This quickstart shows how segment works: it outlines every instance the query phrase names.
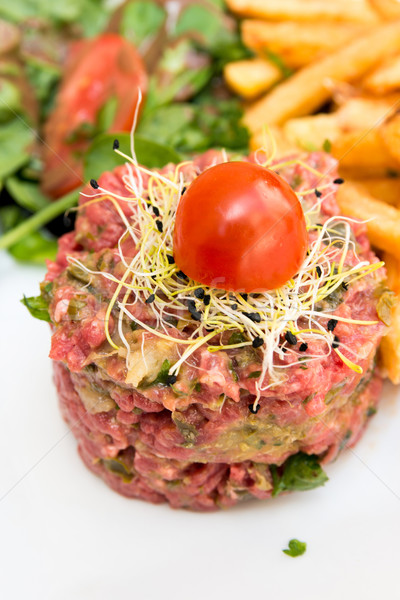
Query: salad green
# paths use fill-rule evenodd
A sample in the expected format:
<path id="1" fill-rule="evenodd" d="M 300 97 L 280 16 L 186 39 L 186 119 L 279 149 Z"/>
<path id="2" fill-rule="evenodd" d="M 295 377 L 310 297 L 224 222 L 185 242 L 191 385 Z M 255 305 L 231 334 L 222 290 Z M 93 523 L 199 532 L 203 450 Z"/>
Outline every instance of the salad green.
<path id="1" fill-rule="evenodd" d="M 241 123 L 242 110 L 238 99 L 232 96 L 223 83 L 222 70 L 226 62 L 250 55 L 239 38 L 237 22 L 228 14 L 223 0 L 199 0 L 183 4 L 178 14 L 168 15 L 166 8 L 154 1 L 132 0 L 116 4 L 101 0 L 75 0 L 61 5 L 47 0 L 16 0 L 0 7 L 0 24 L 6 28 L 9 44 L 4 49 L 0 46 L 0 248 L 8 248 L 14 258 L 21 261 L 38 262 L 55 256 L 57 237 L 66 230 L 60 215 L 77 203 L 78 189 L 53 202 L 41 192 L 41 181 L 46 177 L 41 159 L 45 124 L 53 107 L 63 73 L 63 65 L 71 43 L 107 31 L 118 33 L 136 46 L 146 65 L 149 77 L 149 86 L 135 134 L 135 149 L 138 160 L 150 168 L 160 167 L 169 162 L 178 162 L 213 147 L 223 147 L 236 153 L 247 152 L 249 137 L 247 130 Z M 112 150 L 113 138 L 119 138 L 121 150 L 130 155 L 129 133 L 108 134 L 117 107 L 116 99 L 111 97 L 100 110 L 95 126 L 90 124 L 79 133 L 91 145 L 83 158 L 85 180 L 95 178 L 125 161 Z M 77 140 L 64 140 L 69 144 Z"/>

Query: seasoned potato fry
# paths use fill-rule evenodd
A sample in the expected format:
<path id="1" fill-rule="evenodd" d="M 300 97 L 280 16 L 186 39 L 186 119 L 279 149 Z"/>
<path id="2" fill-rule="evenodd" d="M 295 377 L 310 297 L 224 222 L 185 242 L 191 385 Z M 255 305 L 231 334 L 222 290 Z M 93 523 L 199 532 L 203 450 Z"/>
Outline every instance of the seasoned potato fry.
<path id="1" fill-rule="evenodd" d="M 268 50 L 280 56 L 286 66 L 296 69 L 310 63 L 321 56 L 340 47 L 365 31 L 365 25 L 350 23 L 329 23 L 323 22 L 303 23 L 290 21 L 277 23 L 273 23 L 259 20 L 243 20 L 242 25 L 242 38 L 245 45 L 261 55 Z"/>
<path id="2" fill-rule="evenodd" d="M 363 84 L 366 90 L 376 94 L 386 94 L 400 89 L 400 55 L 391 58 L 386 61 L 365 78 Z"/>
<path id="3" fill-rule="evenodd" d="M 338 123 L 342 132 L 351 131 L 365 131 L 371 128 L 380 126 L 400 108 L 400 94 L 393 94 L 384 98 L 379 98 L 357 97 L 351 98 L 342 104 L 336 112 Z"/>
<path id="4" fill-rule="evenodd" d="M 382 136 L 387 150 L 388 150 L 393 158 L 400 164 L 400 115 L 399 113 L 394 116 L 389 121 L 384 124 Z"/>
<path id="5" fill-rule="evenodd" d="M 332 91 L 331 86 L 327 85 L 328 78 L 340 81 L 350 81 L 360 77 L 383 58 L 395 52 L 400 50 L 400 20 L 392 23 L 382 25 L 334 53 L 304 68 L 276 87 L 266 96 L 253 104 L 246 112 L 244 122 L 252 132 L 259 130 L 266 123 L 280 124 L 289 118 L 304 115 L 315 110 L 331 97 Z"/>
<path id="6" fill-rule="evenodd" d="M 383 17 L 387 19 L 393 19 L 400 18 L 400 5 L 398 0 L 368 0 L 372 8 Z"/>
<path id="7" fill-rule="evenodd" d="M 387 334 L 382 340 L 379 350 L 380 363 L 384 376 L 388 377 L 391 382 L 395 384 L 400 384 L 400 299 L 392 311 L 391 325 Z"/>
<path id="8" fill-rule="evenodd" d="M 370 178 L 362 180 L 352 180 L 359 188 L 363 190 L 365 194 L 371 194 L 373 197 L 393 206 L 400 208 L 400 177 L 384 177 L 380 178 Z"/>
<path id="9" fill-rule="evenodd" d="M 380 249 L 391 253 L 400 259 L 400 210 L 386 204 L 365 193 L 364 189 L 353 183 L 348 182 L 339 188 L 337 198 L 341 211 L 345 215 L 367 221 L 366 225 L 371 243 Z"/>
<path id="10" fill-rule="evenodd" d="M 383 260 L 384 260 L 387 272 L 387 281 L 388 287 L 392 290 L 398 295 L 400 295 L 400 260 L 390 253 L 384 252 L 383 255 Z"/>
<path id="11" fill-rule="evenodd" d="M 372 23 L 377 21 L 378 15 L 370 6 L 367 0 L 350 1 L 346 0 L 269 0 L 227 0 L 228 7 L 234 12 L 242 16 L 255 17 L 274 20 L 296 20 L 301 21 L 325 19 L 327 20 L 350 21 L 365 23 Z"/>
<path id="12" fill-rule="evenodd" d="M 384 176 L 388 171 L 400 168 L 400 164 L 395 160 L 387 148 L 383 139 L 380 129 L 372 129 L 366 133 L 361 133 L 358 131 L 347 133 L 342 135 L 332 143 L 332 155 L 339 161 L 340 165 L 344 169 L 357 169 L 361 172 L 370 176 Z"/>
<path id="13" fill-rule="evenodd" d="M 336 112 L 320 114 L 288 120 L 282 127 L 284 133 L 289 141 L 306 150 L 319 150 L 323 148 L 324 141 L 328 140 L 333 144 L 345 134 L 352 132 L 357 132 L 357 134 L 338 142 L 338 153 L 340 153 L 340 148 L 344 146 L 343 152 L 371 129 L 380 126 L 389 117 L 393 114 L 400 105 L 400 96 L 391 96 L 384 99 L 356 98 L 352 98 L 343 104 Z M 367 140 L 368 146 L 372 144 L 371 140 Z M 382 142 L 374 141 L 380 146 Z M 370 157 L 372 161 L 375 157 Z"/>
<path id="14" fill-rule="evenodd" d="M 227 83 L 233 91 L 247 99 L 253 99 L 269 89 L 273 85 L 282 78 L 282 72 L 277 66 L 270 61 L 256 58 L 255 59 L 243 60 L 232 62 L 227 64 L 224 69 L 224 76 Z"/>
<path id="15" fill-rule="evenodd" d="M 333 141 L 338 138 L 341 132 L 337 116 L 334 112 L 330 114 L 321 114 L 289 120 L 281 127 L 288 141 L 305 150 L 322 150 L 325 140 Z"/>
<path id="16" fill-rule="evenodd" d="M 387 334 L 382 340 L 380 348 L 380 364 L 383 371 L 394 384 L 400 384 L 400 298 L 392 311 L 392 321 L 391 326 Z M 384 253 L 383 258 L 385 262 L 387 271 L 387 282 L 389 287 L 398 295 L 400 294 L 400 260 L 394 256 L 388 253 Z"/>

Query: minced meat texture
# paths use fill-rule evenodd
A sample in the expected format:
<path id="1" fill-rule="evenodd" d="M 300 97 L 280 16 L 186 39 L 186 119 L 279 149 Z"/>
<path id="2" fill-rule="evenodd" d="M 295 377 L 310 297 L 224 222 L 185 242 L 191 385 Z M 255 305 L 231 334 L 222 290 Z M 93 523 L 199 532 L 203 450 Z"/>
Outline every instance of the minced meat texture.
<path id="1" fill-rule="evenodd" d="M 372 325 L 359 325 L 340 320 L 335 322 L 334 335 L 340 344 L 352 350 L 363 373 L 350 369 L 334 351 L 325 356 L 317 339 L 301 347 L 297 340 L 288 340 L 305 355 L 318 357 L 308 366 L 288 352 L 279 359 L 286 367 L 287 381 L 263 391 L 255 410 L 256 381 L 261 371 L 262 349 L 256 345 L 209 353 L 206 345 L 201 346 L 182 367 L 177 377 L 168 375 L 169 368 L 179 357 L 176 345 L 125 319 L 121 325 L 132 352 L 127 365 L 125 353 L 111 346 L 107 340 L 104 326 L 107 308 L 116 288 L 116 282 L 101 275 L 106 272 L 120 279 L 126 270 L 119 255 L 118 242 L 125 229 L 121 216 L 110 201 L 89 202 L 93 190 L 86 188 L 81 200 L 75 231 L 61 238 L 56 262 L 48 264 L 46 291 L 52 325 L 51 357 L 54 361 L 55 377 L 63 415 L 78 440 L 80 454 L 89 468 L 122 494 L 155 502 L 169 502 L 171 506 L 207 510 L 230 506 L 245 498 L 267 498 L 274 494 L 274 473 L 285 468 L 293 456 L 314 456 L 320 462 L 332 461 L 343 447 L 354 445 L 378 402 L 381 380 L 375 369 L 375 354 L 385 328 L 377 317 L 376 307 L 382 290 L 383 269 L 336 291 L 334 297 L 326 299 L 331 314 L 351 320 L 378 321 Z M 298 191 L 317 187 L 317 177 L 297 162 L 279 172 Z M 185 182 L 190 181 L 204 169 L 224 159 L 222 153 L 210 151 L 186 166 Z M 127 193 L 122 180 L 128 167 L 120 167 L 98 179 L 100 186 L 123 196 Z M 359 258 L 375 261 L 362 224 L 354 224 L 352 230 Z M 339 213 L 331 185 L 322 192 L 321 221 Z M 311 166 L 335 178 L 333 160 L 324 154 L 312 153 L 307 160 Z M 157 326 L 150 303 L 135 302 L 131 313 L 151 328 Z M 112 339 L 122 348 L 118 325 L 118 311 L 113 309 L 109 323 Z M 118 201 L 120 209 L 128 220 L 134 210 L 132 203 Z M 124 255 L 136 252 L 131 242 L 125 240 Z M 93 273 L 81 269 L 67 257 L 75 257 Z M 177 335 L 176 323 L 172 319 L 170 331 Z M 161 171 L 168 174 L 168 166 Z"/>

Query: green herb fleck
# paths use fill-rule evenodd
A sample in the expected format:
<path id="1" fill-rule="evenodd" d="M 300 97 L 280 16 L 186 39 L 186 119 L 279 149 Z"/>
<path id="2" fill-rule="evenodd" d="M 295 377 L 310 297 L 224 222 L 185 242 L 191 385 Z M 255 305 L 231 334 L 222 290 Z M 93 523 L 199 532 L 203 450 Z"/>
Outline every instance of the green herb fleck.
<path id="1" fill-rule="evenodd" d="M 289 556 L 294 557 L 300 556 L 305 553 L 307 546 L 305 542 L 302 542 L 296 539 L 291 539 L 288 544 L 288 549 L 284 549 L 283 552 Z"/>
<path id="2" fill-rule="evenodd" d="M 325 484 L 329 479 L 319 464 L 317 455 L 310 455 L 300 452 L 288 458 L 282 467 L 278 469 L 277 465 L 271 465 L 270 469 L 272 474 L 274 487 L 272 495 L 276 496 L 285 491 L 292 491 L 296 490 L 303 491 L 310 490 Z"/>
<path id="3" fill-rule="evenodd" d="M 256 378 L 260 377 L 261 373 L 261 371 L 253 371 L 248 375 L 248 379 L 252 378 Z"/>
<path id="4" fill-rule="evenodd" d="M 332 145 L 330 140 L 329 139 L 325 139 L 322 146 L 323 151 L 330 153 L 332 148 Z"/>
<path id="5" fill-rule="evenodd" d="M 243 333 L 242 333 L 238 331 L 234 331 L 229 338 L 228 343 L 228 345 L 234 345 L 246 342 L 246 338 Z"/>
<path id="6" fill-rule="evenodd" d="M 47 303 L 42 296 L 32 297 L 26 297 L 25 294 L 22 300 L 21 298 L 21 303 L 28 308 L 31 315 L 35 318 L 49 322 L 51 322 Z"/>

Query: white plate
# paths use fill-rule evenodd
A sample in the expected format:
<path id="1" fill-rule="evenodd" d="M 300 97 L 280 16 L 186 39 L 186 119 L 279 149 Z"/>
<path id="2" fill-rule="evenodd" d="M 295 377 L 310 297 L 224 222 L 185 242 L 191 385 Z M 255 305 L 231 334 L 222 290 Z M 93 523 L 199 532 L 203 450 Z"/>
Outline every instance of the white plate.
<path id="1" fill-rule="evenodd" d="M 0 254 L 1 352 L 0 452 L 1 460 L 0 501 L 0 598 L 7 600 L 115 600 L 131 598 L 142 600 L 163 598 L 181 600 L 305 599 L 309 600 L 354 599 L 372 600 L 400 598 L 399 569 L 400 509 L 400 422 L 399 391 L 387 384 L 380 410 L 371 420 L 368 430 L 354 451 L 346 451 L 327 471 L 331 480 L 322 488 L 264 502 L 256 501 L 220 513 L 200 514 L 172 510 L 165 505 L 156 506 L 120 497 L 84 467 L 77 454 L 75 441 L 59 415 L 48 353 L 50 334 L 45 323 L 33 319 L 19 302 L 23 294 L 36 295 L 44 269 L 17 266 L 6 254 Z M 306 555 L 294 559 L 282 553 L 291 537 L 308 542 Z"/>

